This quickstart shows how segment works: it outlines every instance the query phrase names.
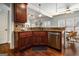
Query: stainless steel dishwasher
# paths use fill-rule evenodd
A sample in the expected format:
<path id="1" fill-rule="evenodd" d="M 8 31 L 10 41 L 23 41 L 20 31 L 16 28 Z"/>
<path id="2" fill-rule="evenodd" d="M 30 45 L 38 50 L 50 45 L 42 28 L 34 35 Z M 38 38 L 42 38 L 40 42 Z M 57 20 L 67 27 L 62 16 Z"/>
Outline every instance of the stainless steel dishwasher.
<path id="1" fill-rule="evenodd" d="M 48 45 L 51 47 L 56 49 L 61 50 L 61 33 L 57 32 L 48 32 Z"/>

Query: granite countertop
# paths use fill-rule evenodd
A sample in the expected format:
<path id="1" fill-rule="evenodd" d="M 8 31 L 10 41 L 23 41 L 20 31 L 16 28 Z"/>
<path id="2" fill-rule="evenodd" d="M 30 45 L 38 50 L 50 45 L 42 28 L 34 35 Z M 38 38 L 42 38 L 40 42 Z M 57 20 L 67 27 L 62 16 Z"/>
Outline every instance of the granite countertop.
<path id="1" fill-rule="evenodd" d="M 20 32 L 33 31 L 54 31 L 61 32 L 65 30 L 65 27 L 31 27 L 26 30 L 14 31 L 16 32 Z"/>

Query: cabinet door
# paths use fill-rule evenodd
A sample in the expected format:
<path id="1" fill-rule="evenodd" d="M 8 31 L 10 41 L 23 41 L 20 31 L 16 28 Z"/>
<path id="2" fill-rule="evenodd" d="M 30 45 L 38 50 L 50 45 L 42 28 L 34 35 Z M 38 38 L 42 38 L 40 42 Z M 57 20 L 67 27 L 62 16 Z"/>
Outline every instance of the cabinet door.
<path id="1" fill-rule="evenodd" d="M 34 32 L 33 33 L 33 37 L 32 44 L 35 45 L 40 45 L 40 39 L 41 39 L 40 35 L 38 31 Z"/>
<path id="2" fill-rule="evenodd" d="M 25 43 L 26 37 L 22 38 L 19 38 L 20 41 L 19 42 L 20 46 L 19 44 L 20 48 L 18 49 L 22 50 L 26 48 Z"/>
<path id="3" fill-rule="evenodd" d="M 47 32 L 41 32 L 41 35 L 40 38 L 41 36 L 40 45 L 47 45 L 48 43 L 48 37 Z"/>
<path id="4" fill-rule="evenodd" d="M 22 41 L 23 43 L 22 39 L 19 38 L 17 42 L 15 42 L 19 44 L 18 45 L 16 49 L 18 50 L 22 50 Z"/>
<path id="5" fill-rule="evenodd" d="M 40 45 L 40 37 L 38 36 L 33 35 L 32 45 Z"/>
<path id="6" fill-rule="evenodd" d="M 18 50 L 18 33 L 14 32 L 14 44 L 15 52 L 17 48 Z"/>
<path id="7" fill-rule="evenodd" d="M 43 32 L 45 31 L 41 32 L 33 32 L 33 41 L 32 39 L 33 45 L 47 45 L 48 39 L 48 37 L 47 32 Z"/>
<path id="8" fill-rule="evenodd" d="M 32 43 L 31 42 L 31 38 L 33 37 L 30 36 L 28 37 L 26 37 L 25 41 L 25 45 L 23 45 L 27 47 L 25 48 L 27 48 L 31 47 Z"/>
<path id="9" fill-rule="evenodd" d="M 27 4 L 21 3 L 18 3 L 14 4 L 14 10 L 15 22 L 19 22 L 22 23 L 26 22 L 27 18 Z"/>
<path id="10" fill-rule="evenodd" d="M 48 45 L 48 40 L 46 36 L 42 37 L 41 36 L 40 45 Z"/>

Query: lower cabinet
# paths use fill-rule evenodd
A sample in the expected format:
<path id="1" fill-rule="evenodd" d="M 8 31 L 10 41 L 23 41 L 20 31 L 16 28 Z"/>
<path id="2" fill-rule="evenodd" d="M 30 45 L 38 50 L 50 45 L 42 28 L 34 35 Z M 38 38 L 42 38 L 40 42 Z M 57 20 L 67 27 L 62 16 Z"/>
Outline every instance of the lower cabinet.
<path id="1" fill-rule="evenodd" d="M 40 41 L 40 45 L 48 45 L 48 38 L 46 36 L 42 36 L 44 37 L 41 37 Z"/>
<path id="2" fill-rule="evenodd" d="M 62 42 L 61 43 L 62 37 L 62 33 L 60 32 L 54 32 L 50 31 L 52 32 L 42 31 L 27 31 L 25 32 L 14 32 L 14 40 L 15 38 L 14 42 L 14 46 L 15 50 L 22 51 L 20 50 L 26 49 L 33 46 L 41 46 L 39 45 L 49 46 L 53 48 L 55 48 L 59 50 L 61 50 L 62 46 L 61 48 Z"/>
<path id="3" fill-rule="evenodd" d="M 40 45 L 48 45 L 48 32 L 41 32 L 40 39 Z"/>
<path id="4" fill-rule="evenodd" d="M 33 35 L 32 44 L 32 46 L 37 45 L 41 44 L 40 43 L 40 37 L 38 36 Z"/>
<path id="5" fill-rule="evenodd" d="M 15 32 L 14 35 L 15 41 L 14 39 L 14 44 L 15 50 L 22 51 L 20 50 L 26 49 L 32 46 L 39 45 L 47 45 L 48 43 L 48 33 L 47 32 L 33 31 L 27 31 L 25 32 Z"/>
<path id="6" fill-rule="evenodd" d="M 32 38 L 31 40 L 32 36 L 32 32 L 15 32 L 14 35 L 15 41 L 14 39 L 14 44 L 15 50 L 20 50 L 20 51 L 24 49 L 29 48 L 31 45 Z"/>
<path id="7" fill-rule="evenodd" d="M 33 36 L 32 45 L 47 45 L 48 43 L 48 33 L 43 31 L 42 32 L 38 31 L 34 31 L 36 32 L 33 32 Z"/>

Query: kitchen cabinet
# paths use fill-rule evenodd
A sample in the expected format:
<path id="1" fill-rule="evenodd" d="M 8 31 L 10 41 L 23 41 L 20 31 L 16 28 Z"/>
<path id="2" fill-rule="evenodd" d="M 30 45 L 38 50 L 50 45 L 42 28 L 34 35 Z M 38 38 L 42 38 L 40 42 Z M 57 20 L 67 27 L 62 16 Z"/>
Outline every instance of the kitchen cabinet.
<path id="1" fill-rule="evenodd" d="M 48 45 L 48 32 L 41 32 L 40 37 L 41 37 L 40 41 L 40 45 Z"/>
<path id="2" fill-rule="evenodd" d="M 25 23 L 27 20 L 27 3 L 15 3 L 14 6 L 14 21 L 20 23 Z"/>
<path id="3" fill-rule="evenodd" d="M 27 31 L 25 32 L 15 32 L 14 35 L 15 41 L 14 39 L 15 44 L 14 47 L 15 45 L 15 50 L 20 50 L 20 51 L 26 48 L 28 48 L 32 46 L 34 46 L 47 45 L 48 43 L 48 33 L 45 31 Z"/>
<path id="4" fill-rule="evenodd" d="M 47 32 L 43 31 L 35 31 L 34 30 L 33 35 L 32 45 L 47 45 L 48 43 L 48 37 Z"/>
<path id="5" fill-rule="evenodd" d="M 32 39 L 31 40 L 32 36 L 32 32 L 28 32 L 30 31 L 26 32 L 16 32 L 14 33 L 15 37 L 14 43 L 15 43 L 14 47 L 15 45 L 15 50 L 20 50 L 20 51 L 26 48 L 27 48 L 31 47 L 31 43 Z"/>
<path id="6" fill-rule="evenodd" d="M 33 34 L 32 45 L 39 45 L 40 43 L 40 38 L 38 32 L 33 32 Z"/>
<path id="7" fill-rule="evenodd" d="M 27 31 L 23 32 L 14 32 L 14 41 L 15 45 L 14 43 L 15 50 L 22 51 L 20 50 L 26 49 L 30 47 L 37 46 L 46 46 L 51 47 L 56 49 L 61 50 L 62 46 L 62 32 L 48 31 Z"/>

